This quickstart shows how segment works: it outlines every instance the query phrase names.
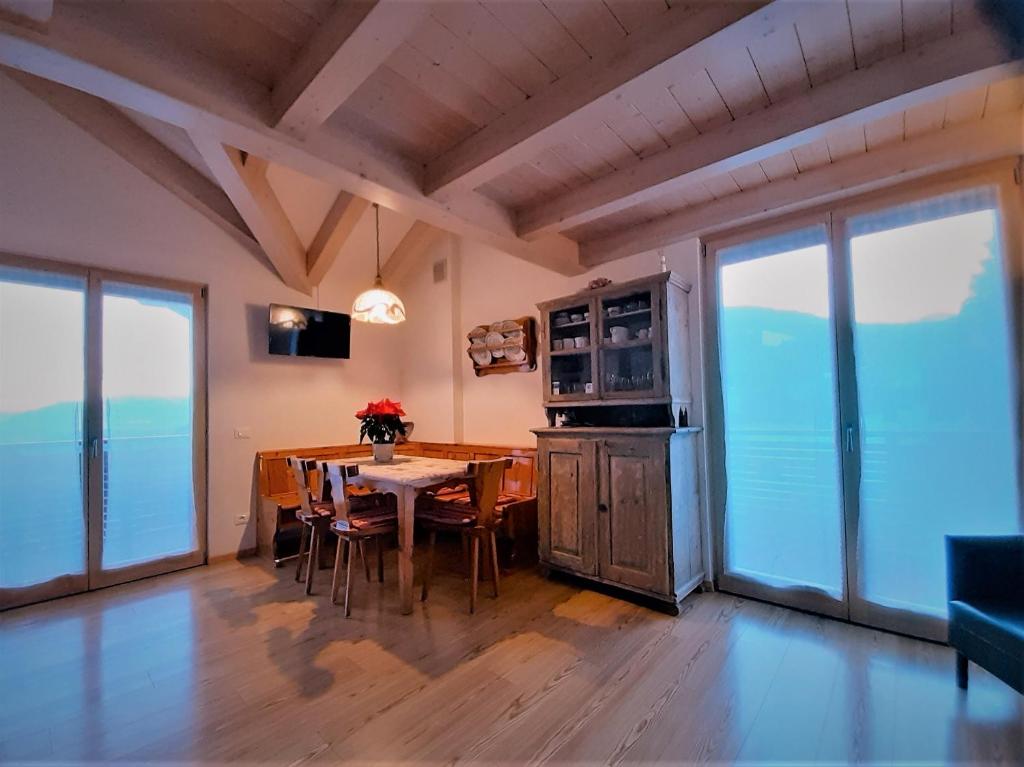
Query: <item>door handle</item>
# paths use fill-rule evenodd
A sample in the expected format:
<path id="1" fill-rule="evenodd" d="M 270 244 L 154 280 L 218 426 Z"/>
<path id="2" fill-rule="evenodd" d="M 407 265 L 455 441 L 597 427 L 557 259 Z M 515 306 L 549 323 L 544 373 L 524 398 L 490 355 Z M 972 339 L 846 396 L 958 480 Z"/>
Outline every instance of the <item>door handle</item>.
<path id="1" fill-rule="evenodd" d="M 845 441 L 846 451 L 850 453 L 854 453 L 854 427 L 851 425 L 847 425 L 845 431 Z"/>

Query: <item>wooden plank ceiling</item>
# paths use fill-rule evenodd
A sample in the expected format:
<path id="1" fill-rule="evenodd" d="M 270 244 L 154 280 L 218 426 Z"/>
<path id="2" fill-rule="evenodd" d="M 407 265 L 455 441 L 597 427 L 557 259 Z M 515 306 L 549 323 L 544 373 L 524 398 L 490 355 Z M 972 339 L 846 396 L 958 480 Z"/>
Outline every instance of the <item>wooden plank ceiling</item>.
<path id="1" fill-rule="evenodd" d="M 213 182 L 224 181 L 202 163 L 218 143 L 332 182 L 348 197 L 378 202 L 436 227 L 479 239 L 567 274 L 584 268 L 577 250 L 703 206 L 924 136 L 1020 113 L 1024 92 L 1018 69 L 971 0 L 755 0 L 749 3 L 669 0 L 470 0 L 400 4 L 401 0 L 152 0 L 119 4 L 100 0 L 56 0 L 49 22 L 4 15 L 0 0 L 0 63 L 111 100 L 131 121 Z M 351 230 L 351 210 L 344 230 L 322 232 L 321 245 Z M 266 231 L 265 222 L 245 221 L 253 232 Z"/>

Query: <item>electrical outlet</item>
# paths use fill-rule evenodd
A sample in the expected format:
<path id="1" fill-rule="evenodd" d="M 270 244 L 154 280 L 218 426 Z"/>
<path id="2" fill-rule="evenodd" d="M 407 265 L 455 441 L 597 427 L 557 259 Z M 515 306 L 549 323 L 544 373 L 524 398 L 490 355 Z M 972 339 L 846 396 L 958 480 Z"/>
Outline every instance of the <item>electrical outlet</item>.
<path id="1" fill-rule="evenodd" d="M 234 429 L 234 438 L 240 440 L 246 440 L 251 439 L 251 431 L 250 427 L 241 427 Z"/>
<path id="2" fill-rule="evenodd" d="M 250 514 L 237 514 L 235 518 L 235 526 L 242 526 L 248 524 L 250 518 Z"/>

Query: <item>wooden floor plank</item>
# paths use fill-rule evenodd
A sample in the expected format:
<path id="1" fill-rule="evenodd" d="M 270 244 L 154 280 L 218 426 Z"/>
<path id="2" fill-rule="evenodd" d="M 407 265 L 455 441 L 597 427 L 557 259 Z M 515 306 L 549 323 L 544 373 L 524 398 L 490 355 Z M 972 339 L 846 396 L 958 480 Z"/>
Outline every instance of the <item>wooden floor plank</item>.
<path id="1" fill-rule="evenodd" d="M 675 617 L 523 570 L 504 578 L 500 599 L 482 598 L 476 616 L 468 615 L 468 593 L 455 548 L 449 549 L 427 602 L 405 617 L 399 613 L 394 550 L 388 554 L 385 584 L 356 582 L 352 618 L 328 602 L 329 571 L 324 570 L 314 596 L 306 597 L 291 568 L 276 570 L 258 559 L 198 569 L 3 613 L 0 622 L 0 761 L 12 764 L 121 762 L 126 763 L 381 764 L 649 764 L 763 762 L 842 763 L 902 762 L 1019 764 L 1024 758 L 1024 701 L 1013 691 L 973 665 L 969 692 L 956 689 L 950 648 L 829 620 L 726 594 L 694 594 Z"/>

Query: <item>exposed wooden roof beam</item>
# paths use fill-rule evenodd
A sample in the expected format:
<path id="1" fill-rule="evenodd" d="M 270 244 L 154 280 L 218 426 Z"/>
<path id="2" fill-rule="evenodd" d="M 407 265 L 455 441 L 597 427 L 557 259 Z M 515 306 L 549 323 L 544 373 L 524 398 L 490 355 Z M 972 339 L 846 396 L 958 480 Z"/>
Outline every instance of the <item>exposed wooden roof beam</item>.
<path id="1" fill-rule="evenodd" d="M 54 0 L 0 0 L 0 14 L 6 14 L 26 20 L 31 23 L 45 25 L 53 15 Z"/>
<path id="2" fill-rule="evenodd" d="M 323 124 L 341 105 L 391 54 L 408 36 L 426 15 L 429 7 L 427 2 L 402 2 L 398 0 L 360 0 L 356 2 L 339 2 L 330 16 L 319 28 L 291 68 L 272 89 L 272 100 L 277 126 L 301 137 Z"/>
<path id="3" fill-rule="evenodd" d="M 417 221 L 406 234 L 384 264 L 382 268 L 382 276 L 386 283 L 394 283 L 400 281 L 417 263 L 424 252 L 436 242 L 445 232 L 421 221 Z"/>
<path id="4" fill-rule="evenodd" d="M 366 200 L 343 191 L 338 195 L 311 244 L 306 256 L 307 271 L 312 284 L 318 285 L 336 260 L 338 255 L 370 203 Z"/>
<path id="5" fill-rule="evenodd" d="M 591 267 L 672 244 L 695 236 L 705 236 L 794 211 L 805 209 L 926 175 L 1017 154 L 1024 150 L 1024 120 L 1019 112 L 953 127 L 906 142 L 883 147 L 800 174 L 794 178 L 776 181 L 697 206 L 581 244 L 583 263 Z"/>
<path id="6" fill-rule="evenodd" d="M 759 0 L 752 2 L 730 2 L 699 5 L 698 11 L 684 4 L 666 11 L 642 31 L 628 37 L 618 46 L 556 81 L 518 108 L 498 119 L 428 164 L 424 188 L 428 195 L 455 186 L 473 188 L 531 159 L 554 142 L 573 120 L 588 120 L 588 112 L 598 107 L 600 101 L 616 98 L 619 89 L 639 78 L 666 79 L 672 71 L 700 66 L 711 50 L 741 49 L 751 37 L 764 33 L 793 16 L 797 4 L 778 1 L 758 10 L 765 3 Z"/>
<path id="7" fill-rule="evenodd" d="M 171 66 L 165 59 L 150 59 L 111 35 L 82 27 L 57 13 L 48 35 L 0 19 L 0 63 L 86 92 L 198 134 L 217 138 L 221 143 L 282 164 L 411 217 L 492 246 L 507 253 L 564 274 L 581 273 L 576 243 L 557 235 L 528 243 L 516 235 L 514 218 L 508 210 L 480 194 L 459 192 L 428 197 L 422 193 L 422 167 L 385 153 L 355 138 L 317 130 L 304 141 L 268 125 L 269 104 L 248 91 L 242 92 L 230 82 L 189 77 L 192 66 L 188 59 Z"/>
<path id="8" fill-rule="evenodd" d="M 835 130 L 864 123 L 906 110 L 910 107 L 1011 76 L 1020 69 L 999 38 L 987 29 L 979 29 L 920 47 L 833 80 L 797 96 L 741 118 L 551 199 L 520 210 L 518 232 L 525 237 L 568 229 L 647 201 L 701 180 L 711 178 L 814 141 Z"/>
<path id="9" fill-rule="evenodd" d="M 310 295 L 313 288 L 306 269 L 306 252 L 266 178 L 265 170 L 260 163 L 244 163 L 240 152 L 235 148 L 222 145 L 219 140 L 195 132 L 190 136 L 196 148 L 222 188 L 250 229 L 280 277 L 289 287 Z"/>
<path id="10" fill-rule="evenodd" d="M 10 79 L 76 125 L 217 226 L 250 252 L 262 256 L 262 250 L 224 193 L 216 185 L 105 101 L 55 83 L 18 72 L 8 70 L 6 74 Z"/>

